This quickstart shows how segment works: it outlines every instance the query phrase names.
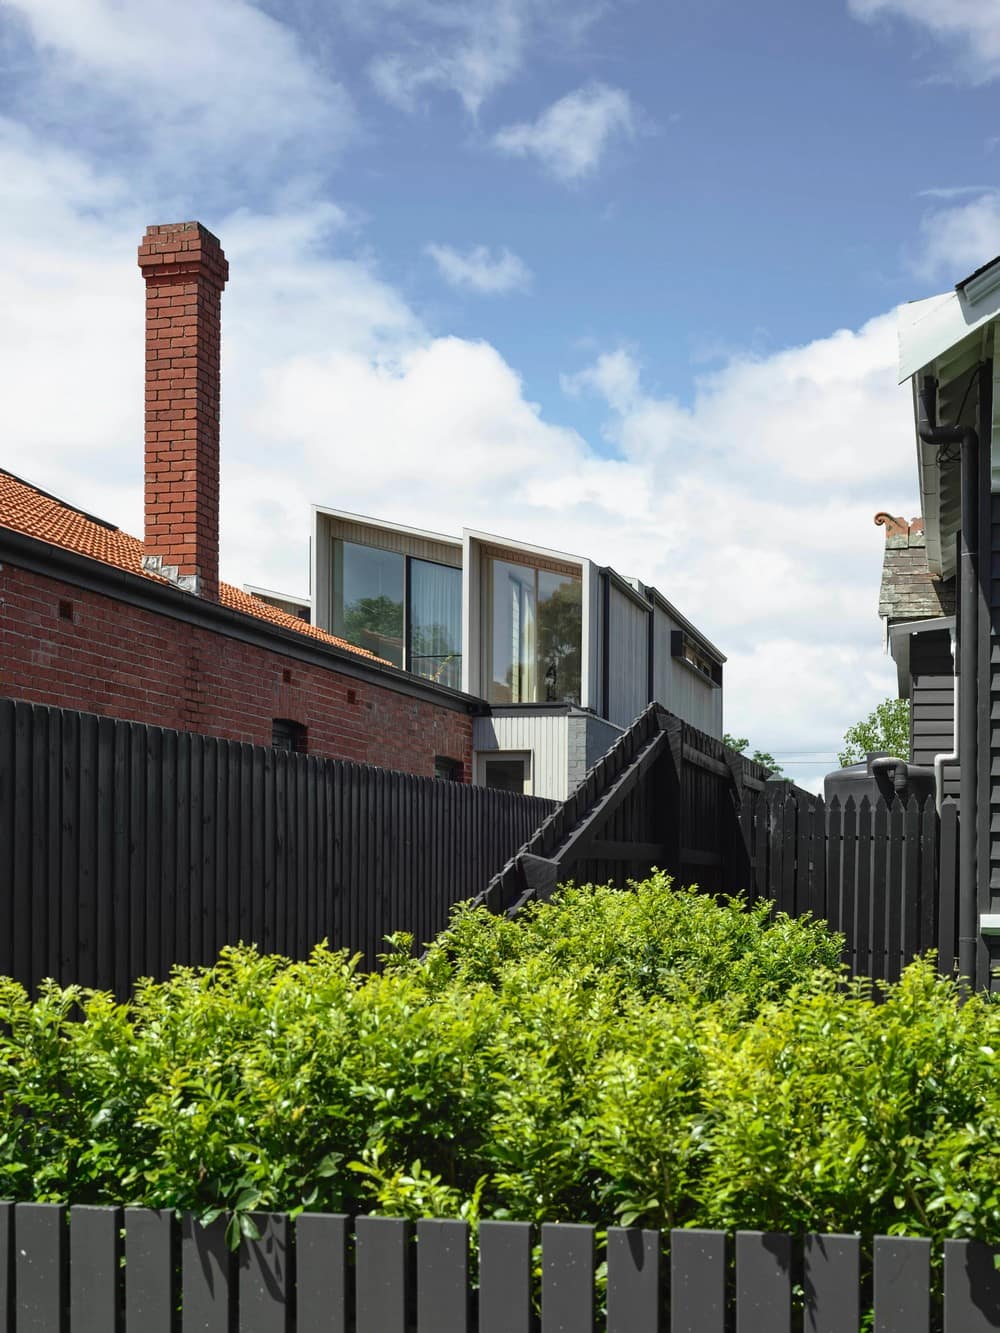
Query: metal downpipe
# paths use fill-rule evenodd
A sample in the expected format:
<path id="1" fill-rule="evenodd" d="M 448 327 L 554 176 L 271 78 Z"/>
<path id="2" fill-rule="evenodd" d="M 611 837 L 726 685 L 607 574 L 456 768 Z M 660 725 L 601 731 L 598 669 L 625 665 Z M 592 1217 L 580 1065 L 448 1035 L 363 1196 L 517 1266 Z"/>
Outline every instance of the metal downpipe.
<path id="1" fill-rule="evenodd" d="M 959 848 L 959 896 L 958 915 L 959 977 L 964 987 L 974 990 L 976 981 L 977 925 L 978 894 L 977 889 L 977 822 L 978 733 L 977 722 L 978 608 L 976 558 L 978 518 L 978 438 L 963 440 L 961 461 L 962 483 L 962 523 L 960 563 L 959 725 L 961 812 Z"/>
<path id="2" fill-rule="evenodd" d="M 979 638 L 977 576 L 979 489 L 979 441 L 977 431 L 966 426 L 936 426 L 936 380 L 927 376 L 920 387 L 919 400 L 921 408 L 918 434 L 923 441 L 936 446 L 959 444 L 961 448 L 961 528 L 958 559 L 959 607 L 958 628 L 959 632 L 958 659 L 960 790 L 958 939 L 960 984 L 966 994 L 976 987 L 978 889 L 977 885 L 978 669 L 978 642 Z"/>

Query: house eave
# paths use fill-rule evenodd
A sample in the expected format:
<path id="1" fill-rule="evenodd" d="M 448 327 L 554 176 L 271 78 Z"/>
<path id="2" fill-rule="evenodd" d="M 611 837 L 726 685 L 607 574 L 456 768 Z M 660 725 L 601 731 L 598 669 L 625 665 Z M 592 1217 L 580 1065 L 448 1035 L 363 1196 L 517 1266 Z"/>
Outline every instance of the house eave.
<path id="1" fill-rule="evenodd" d="M 1000 260 L 994 260 L 953 291 L 903 305 L 898 310 L 899 382 L 903 382 L 940 359 L 1000 314 L 1000 277 L 997 282 L 987 281 L 988 275 L 1000 272 Z"/>
<path id="2" fill-rule="evenodd" d="M 921 411 L 919 390 L 926 377 L 932 377 L 938 385 L 938 422 L 956 425 L 961 408 L 976 406 L 975 397 L 968 394 L 969 380 L 979 366 L 992 355 L 995 324 L 1000 316 L 1000 261 L 994 261 L 954 292 L 899 308 L 900 376 L 911 379 L 919 488 L 925 531 L 928 568 L 932 574 L 948 580 L 955 573 L 955 536 L 960 524 L 960 481 L 956 450 L 949 451 L 920 438 Z M 982 442 L 991 449 L 991 438 Z"/>
<path id="3" fill-rule="evenodd" d="M 897 668 L 898 693 L 900 698 L 909 698 L 911 690 L 910 657 L 911 638 L 918 634 L 948 630 L 954 635 L 957 618 L 953 615 L 912 621 L 903 621 L 889 627 L 888 632 L 889 648 Z"/>

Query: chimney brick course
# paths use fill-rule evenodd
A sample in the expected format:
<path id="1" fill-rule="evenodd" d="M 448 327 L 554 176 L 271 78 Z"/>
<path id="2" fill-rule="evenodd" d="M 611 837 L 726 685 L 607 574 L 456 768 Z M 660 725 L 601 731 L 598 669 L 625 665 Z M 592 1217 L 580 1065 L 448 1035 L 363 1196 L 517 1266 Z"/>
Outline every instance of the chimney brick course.
<path id="1" fill-rule="evenodd" d="M 218 599 L 221 294 L 228 278 L 228 265 L 218 240 L 197 221 L 149 226 L 138 251 L 138 262 L 146 284 L 145 558 L 150 567 L 205 598 Z"/>

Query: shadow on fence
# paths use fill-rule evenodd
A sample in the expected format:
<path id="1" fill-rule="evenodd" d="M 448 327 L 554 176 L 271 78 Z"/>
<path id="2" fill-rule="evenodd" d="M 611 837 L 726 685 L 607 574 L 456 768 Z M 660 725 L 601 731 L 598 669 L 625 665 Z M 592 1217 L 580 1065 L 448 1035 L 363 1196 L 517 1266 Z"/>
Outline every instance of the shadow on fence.
<path id="1" fill-rule="evenodd" d="M 810 1234 L 798 1239 L 782 1233 L 607 1229 L 606 1275 L 598 1280 L 595 1227 L 559 1223 L 541 1227 L 541 1276 L 535 1276 L 535 1228 L 518 1222 L 482 1222 L 475 1261 L 470 1265 L 469 1230 L 461 1221 L 421 1221 L 315 1214 L 254 1214 L 259 1236 L 231 1253 L 225 1242 L 225 1218 L 203 1228 L 190 1218 L 146 1209 L 0 1203 L 0 1331 L 44 1330 L 48 1333 L 230 1333 L 317 1333 L 536 1333 L 666 1333 L 723 1333 L 734 1325 L 742 1333 L 790 1333 L 794 1329 L 855 1332 L 872 1305 L 877 1333 L 927 1333 L 942 1326 L 963 1333 L 1000 1329 L 1000 1276 L 994 1262 L 1000 1251 L 978 1242 L 947 1241 L 932 1295 L 932 1243 L 919 1238 L 877 1237 L 865 1247 L 858 1236 Z"/>

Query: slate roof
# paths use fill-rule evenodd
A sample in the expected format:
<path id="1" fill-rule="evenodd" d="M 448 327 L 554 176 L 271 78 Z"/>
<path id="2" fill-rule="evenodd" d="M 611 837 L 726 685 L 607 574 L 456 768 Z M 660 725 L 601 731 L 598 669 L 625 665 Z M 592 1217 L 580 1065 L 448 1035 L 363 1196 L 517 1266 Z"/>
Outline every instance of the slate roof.
<path id="1" fill-rule="evenodd" d="M 918 517 L 911 520 L 881 512 L 873 518 L 876 525 L 885 527 L 885 546 L 879 602 L 879 615 L 892 622 L 949 616 L 955 614 L 955 590 L 954 579 L 943 581 L 931 575 L 928 566 L 923 518 Z"/>
<path id="2" fill-rule="evenodd" d="M 167 580 L 142 568 L 143 545 L 140 540 L 109 523 L 74 507 L 8 472 L 0 470 L 0 525 L 161 584 Z M 273 606 L 230 584 L 219 581 L 219 602 L 229 609 L 338 647 L 366 659 L 382 663 L 383 659 Z"/>

